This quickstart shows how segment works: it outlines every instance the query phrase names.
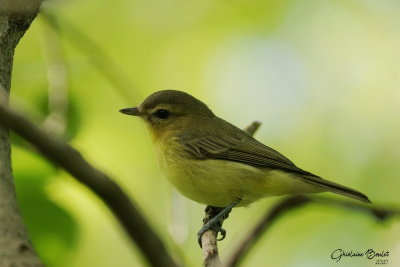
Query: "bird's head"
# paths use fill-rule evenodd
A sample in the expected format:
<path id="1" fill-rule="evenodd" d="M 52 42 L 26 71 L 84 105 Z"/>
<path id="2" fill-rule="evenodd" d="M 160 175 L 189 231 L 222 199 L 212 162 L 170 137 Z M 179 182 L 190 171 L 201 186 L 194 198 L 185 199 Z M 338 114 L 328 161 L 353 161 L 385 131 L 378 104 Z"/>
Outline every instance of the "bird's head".
<path id="1" fill-rule="evenodd" d="M 159 137 L 167 133 L 179 131 L 187 127 L 193 127 L 192 123 L 198 124 L 206 119 L 211 118 L 215 116 L 211 110 L 202 102 L 189 94 L 181 91 L 173 90 L 163 90 L 154 93 L 147 97 L 140 106 L 129 108 L 121 109 L 120 112 L 129 115 L 141 117 L 146 123 L 154 137 Z"/>

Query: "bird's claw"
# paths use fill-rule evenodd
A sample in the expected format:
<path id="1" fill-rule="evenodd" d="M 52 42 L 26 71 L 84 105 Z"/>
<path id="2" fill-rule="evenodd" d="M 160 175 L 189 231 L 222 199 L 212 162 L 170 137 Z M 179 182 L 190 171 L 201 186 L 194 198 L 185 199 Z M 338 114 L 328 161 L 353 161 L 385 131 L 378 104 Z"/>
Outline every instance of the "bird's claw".
<path id="1" fill-rule="evenodd" d="M 217 237 L 218 235 L 218 231 L 221 235 L 221 237 L 216 239 L 218 240 L 216 241 L 221 241 L 225 239 L 226 235 L 226 230 L 221 227 L 219 227 L 219 229 L 217 231 Z"/>
<path id="2" fill-rule="evenodd" d="M 222 228 L 222 226 L 223 220 L 227 218 L 229 214 L 233 207 L 235 207 L 240 201 L 241 200 L 233 202 L 231 204 L 224 208 L 220 208 L 209 206 L 206 207 L 206 218 L 202 221 L 205 223 L 198 233 L 198 242 L 201 248 L 202 246 L 202 237 L 205 232 L 209 230 L 215 230 L 218 237 L 218 233 L 221 233 L 221 238 L 217 239 L 217 241 L 220 241 L 224 239 L 226 235 L 226 230 Z"/>
<path id="3" fill-rule="evenodd" d="M 216 240 L 219 241 L 223 240 L 226 236 L 226 230 L 221 227 L 220 226 L 216 224 L 212 224 L 208 225 L 206 224 L 200 229 L 197 235 L 198 235 L 198 242 L 201 248 L 202 246 L 202 237 L 205 232 L 209 230 L 213 230 L 217 232 L 217 237 L 219 232 L 221 235 L 221 237 Z"/>

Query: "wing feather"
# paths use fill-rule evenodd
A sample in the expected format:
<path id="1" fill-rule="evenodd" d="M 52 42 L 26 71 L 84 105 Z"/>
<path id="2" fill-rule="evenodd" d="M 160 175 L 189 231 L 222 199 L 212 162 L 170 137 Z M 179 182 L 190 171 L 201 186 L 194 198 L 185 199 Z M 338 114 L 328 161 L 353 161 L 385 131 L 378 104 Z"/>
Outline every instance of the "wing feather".
<path id="1" fill-rule="evenodd" d="M 181 139 L 181 142 L 184 146 L 187 152 L 188 152 L 195 157 L 201 159 L 217 159 L 234 161 L 244 163 L 255 166 L 269 168 L 275 168 L 304 175 L 319 177 L 299 168 L 290 160 L 272 148 L 268 147 L 249 136 L 243 136 L 242 138 L 228 136 L 224 137 L 208 136 L 189 140 Z"/>

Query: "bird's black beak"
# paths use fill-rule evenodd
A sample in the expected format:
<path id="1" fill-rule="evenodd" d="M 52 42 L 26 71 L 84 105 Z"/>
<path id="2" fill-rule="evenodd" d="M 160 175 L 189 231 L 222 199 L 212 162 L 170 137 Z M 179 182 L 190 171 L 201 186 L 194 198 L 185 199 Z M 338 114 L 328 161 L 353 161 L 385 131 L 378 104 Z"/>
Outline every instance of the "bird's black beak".
<path id="1" fill-rule="evenodd" d="M 119 111 L 124 114 L 135 116 L 139 116 L 142 115 L 142 114 L 137 107 L 131 107 L 133 108 L 128 108 L 120 109 Z"/>

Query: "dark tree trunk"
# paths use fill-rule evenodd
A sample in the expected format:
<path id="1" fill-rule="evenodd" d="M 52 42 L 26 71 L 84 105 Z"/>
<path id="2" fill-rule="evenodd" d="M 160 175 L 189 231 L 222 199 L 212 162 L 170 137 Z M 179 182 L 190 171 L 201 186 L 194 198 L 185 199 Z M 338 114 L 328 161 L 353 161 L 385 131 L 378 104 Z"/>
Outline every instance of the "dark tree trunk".
<path id="1" fill-rule="evenodd" d="M 0 125 L 0 266 L 13 266 L 17 267 L 22 266 L 43 266 L 33 247 L 21 217 L 16 198 L 11 165 L 11 149 L 9 139 L 9 133 L 8 129 Z M 28 28 L 36 15 L 41 1 L 27 0 L 0 0 L 0 105 L 8 105 L 9 94 L 10 90 L 14 51 L 17 44 Z"/>

